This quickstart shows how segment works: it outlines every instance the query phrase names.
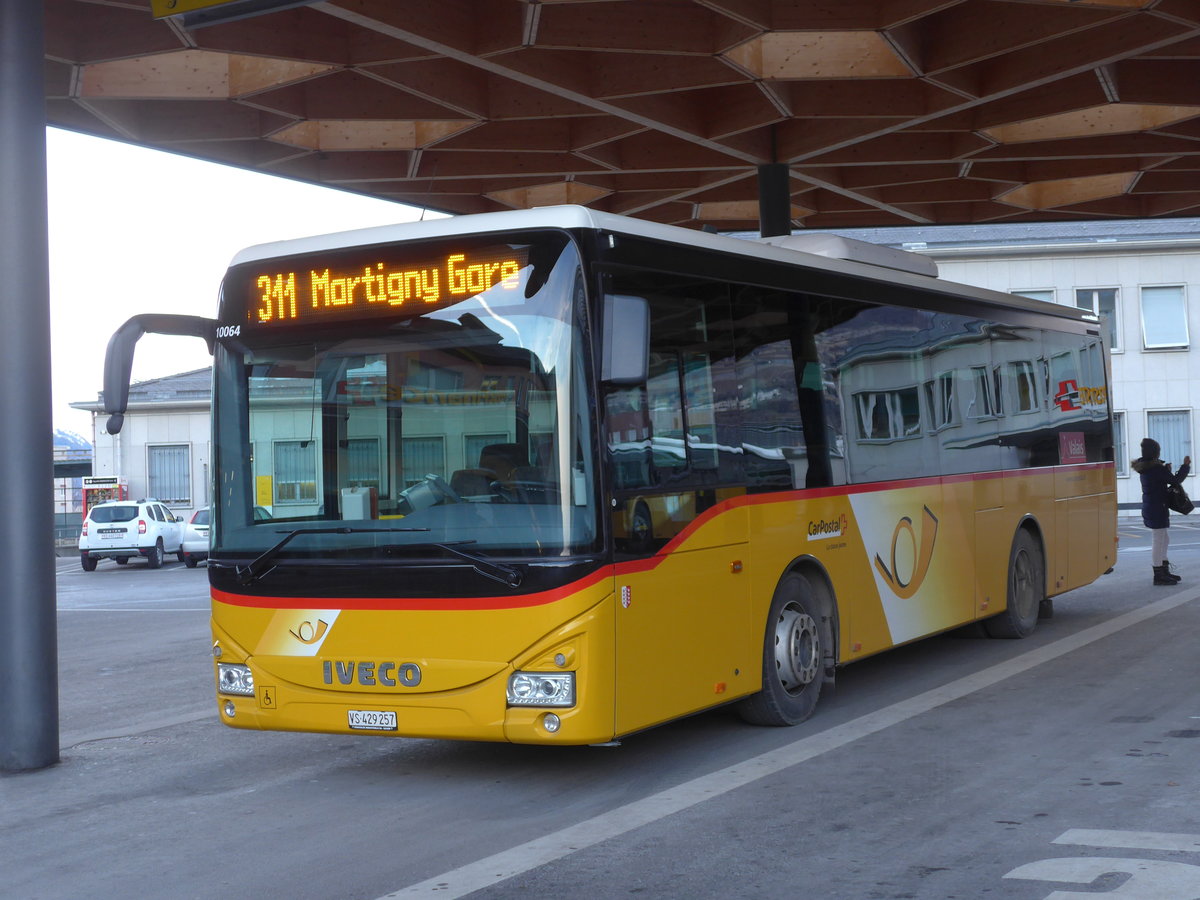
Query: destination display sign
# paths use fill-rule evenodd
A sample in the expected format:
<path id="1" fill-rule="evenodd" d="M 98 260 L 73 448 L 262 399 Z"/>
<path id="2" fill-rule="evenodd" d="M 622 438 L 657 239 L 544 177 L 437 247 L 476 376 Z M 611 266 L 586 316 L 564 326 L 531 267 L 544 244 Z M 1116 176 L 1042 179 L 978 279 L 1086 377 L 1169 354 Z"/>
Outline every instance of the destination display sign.
<path id="1" fill-rule="evenodd" d="M 238 268 L 226 283 L 227 298 L 243 298 L 246 324 L 253 326 L 285 326 L 420 313 L 447 306 L 492 291 L 518 291 L 529 255 L 527 246 L 442 247 L 440 252 L 417 258 L 400 247 L 294 258 Z"/>

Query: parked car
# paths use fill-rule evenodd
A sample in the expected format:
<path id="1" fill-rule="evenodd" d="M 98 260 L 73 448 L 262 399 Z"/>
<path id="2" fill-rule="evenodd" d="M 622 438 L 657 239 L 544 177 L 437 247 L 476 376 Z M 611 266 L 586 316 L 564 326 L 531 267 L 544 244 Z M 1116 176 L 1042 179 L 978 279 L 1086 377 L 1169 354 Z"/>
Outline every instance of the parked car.
<path id="1" fill-rule="evenodd" d="M 211 515 L 211 507 L 205 507 L 196 510 L 186 524 L 182 545 L 183 561 L 187 567 L 194 568 L 199 562 L 207 559 L 209 550 L 209 530 Z"/>
<path id="2" fill-rule="evenodd" d="M 119 564 L 125 564 L 132 558 L 139 556 L 146 558 L 149 568 L 161 567 L 167 553 L 174 553 L 181 562 L 184 557 L 181 543 L 183 518 L 176 515 L 154 497 L 133 501 L 106 501 L 92 507 L 84 520 L 79 541 L 81 563 L 84 571 L 94 571 L 100 559 L 113 559 Z"/>
<path id="3" fill-rule="evenodd" d="M 182 543 L 182 559 L 187 567 L 194 568 L 198 563 L 207 559 L 209 551 L 209 530 L 211 522 L 211 507 L 204 507 L 195 511 L 186 525 Z M 254 522 L 269 521 L 273 516 L 264 506 L 254 506 Z"/>

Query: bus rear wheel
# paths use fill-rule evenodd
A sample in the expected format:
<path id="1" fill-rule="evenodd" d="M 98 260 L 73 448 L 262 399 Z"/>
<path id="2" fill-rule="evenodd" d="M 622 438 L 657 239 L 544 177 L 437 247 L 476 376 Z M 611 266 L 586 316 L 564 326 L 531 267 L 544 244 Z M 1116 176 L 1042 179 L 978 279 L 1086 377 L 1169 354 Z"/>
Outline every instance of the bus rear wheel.
<path id="1" fill-rule="evenodd" d="M 993 638 L 1013 639 L 1028 637 L 1034 630 L 1046 597 L 1045 586 L 1045 566 L 1042 551 L 1037 541 L 1028 530 L 1020 529 L 1015 536 L 1010 554 L 1007 585 L 1007 608 L 999 614 L 983 621 L 983 625 L 988 635 Z"/>
<path id="2" fill-rule="evenodd" d="M 832 645 L 830 618 L 806 577 L 794 572 L 785 576 L 776 588 L 766 625 L 763 651 L 762 690 L 740 702 L 739 712 L 743 719 L 752 724 L 771 726 L 791 726 L 806 720 L 815 709 L 824 678 L 824 660 Z"/>

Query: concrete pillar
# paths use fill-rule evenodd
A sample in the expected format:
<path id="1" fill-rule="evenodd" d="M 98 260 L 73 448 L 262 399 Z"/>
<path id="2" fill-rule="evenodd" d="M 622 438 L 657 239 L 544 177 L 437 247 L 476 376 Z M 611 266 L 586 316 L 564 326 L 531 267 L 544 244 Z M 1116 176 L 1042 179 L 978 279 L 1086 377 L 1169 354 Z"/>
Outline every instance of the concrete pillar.
<path id="1" fill-rule="evenodd" d="M 0 445 L 0 771 L 12 772 L 43 768 L 59 761 L 56 602 L 52 489 L 53 471 L 45 127 L 43 72 L 43 5 L 41 0 L 0 0 L 0 273 Z"/>

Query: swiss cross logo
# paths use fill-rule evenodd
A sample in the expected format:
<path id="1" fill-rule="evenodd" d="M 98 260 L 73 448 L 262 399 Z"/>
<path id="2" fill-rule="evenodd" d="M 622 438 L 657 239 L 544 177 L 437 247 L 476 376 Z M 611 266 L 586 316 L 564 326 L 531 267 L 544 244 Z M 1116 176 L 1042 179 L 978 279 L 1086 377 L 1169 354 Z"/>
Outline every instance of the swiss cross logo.
<path id="1" fill-rule="evenodd" d="M 1053 402 L 1063 411 L 1077 410 L 1081 409 L 1079 388 L 1075 379 L 1059 381 L 1058 389 Z"/>

